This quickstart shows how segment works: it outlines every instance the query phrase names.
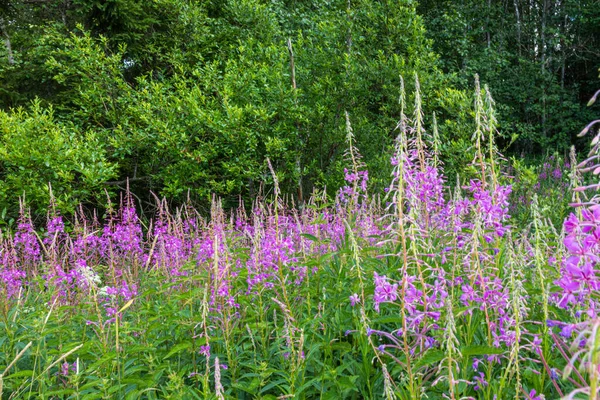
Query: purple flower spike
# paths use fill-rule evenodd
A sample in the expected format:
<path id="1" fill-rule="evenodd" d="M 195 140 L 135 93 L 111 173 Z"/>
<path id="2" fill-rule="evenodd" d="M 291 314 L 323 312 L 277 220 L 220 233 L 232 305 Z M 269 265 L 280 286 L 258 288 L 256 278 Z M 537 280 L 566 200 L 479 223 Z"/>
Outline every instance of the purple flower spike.
<path id="1" fill-rule="evenodd" d="M 476 391 L 488 386 L 490 384 L 485 380 L 485 376 L 484 373 L 480 372 L 479 371 L 479 376 L 475 376 L 474 379 L 475 380 L 474 384 L 474 388 Z"/>
<path id="2" fill-rule="evenodd" d="M 535 389 L 533 389 L 527 394 L 529 400 L 544 400 L 545 397 L 542 395 L 537 395 L 537 393 Z"/>
<path id="3" fill-rule="evenodd" d="M 206 357 L 210 357 L 210 345 L 208 344 L 206 345 L 204 345 L 200 346 L 200 349 L 199 354 L 203 355 Z"/>

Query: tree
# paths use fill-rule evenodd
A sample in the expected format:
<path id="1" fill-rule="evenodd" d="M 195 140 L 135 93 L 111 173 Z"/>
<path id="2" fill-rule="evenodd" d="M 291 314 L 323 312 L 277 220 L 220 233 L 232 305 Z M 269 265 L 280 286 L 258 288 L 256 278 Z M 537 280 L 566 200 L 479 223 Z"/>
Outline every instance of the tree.
<path id="1" fill-rule="evenodd" d="M 434 48 L 440 55 L 445 72 L 456 74 L 458 85 L 465 87 L 475 73 L 479 73 L 483 82 L 488 83 L 498 104 L 502 131 L 509 137 L 519 135 L 512 151 L 542 152 L 550 149 L 566 149 L 573 142 L 577 127 L 591 117 L 583 105 L 599 82 L 594 72 L 597 68 L 600 33 L 598 29 L 598 1 L 558 0 L 536 0 L 490 1 L 470 0 L 465 2 L 439 1 L 421 1 L 419 7 L 424 16 L 430 37 L 434 40 Z"/>
<path id="2" fill-rule="evenodd" d="M 449 114 L 471 103 L 463 93 L 449 87 L 449 79 L 442 73 L 414 2 L 302 1 L 217 0 L 202 2 L 187 0 L 162 0 L 154 3 L 137 0 L 84 1 L 28 0 L 12 3 L 9 32 L 14 63 L 4 56 L 0 68 L 3 109 L 23 107 L 22 115 L 38 115 L 32 106 L 52 113 L 52 120 L 58 130 L 94 135 L 101 144 L 96 155 L 111 165 L 111 174 L 104 174 L 103 188 L 120 188 L 129 180 L 130 189 L 141 199 L 151 199 L 150 191 L 165 195 L 180 203 L 188 200 L 207 203 L 213 193 L 224 197 L 231 205 L 238 204 L 238 195 L 251 202 L 263 184 L 272 184 L 265 161 L 268 157 L 275 168 L 281 188 L 301 199 L 315 187 L 328 187 L 333 192 L 343 178 L 344 161 L 345 111 L 349 113 L 357 140 L 376 185 L 387 184 L 389 169 L 388 150 L 392 147 L 400 108 L 398 104 L 400 75 L 405 77 L 410 94 L 414 75 L 419 75 L 427 105 L 426 116 L 436 110 L 441 121 L 440 130 L 458 157 L 471 134 L 465 113 L 454 119 Z M 63 183 L 50 179 L 55 190 Z"/>

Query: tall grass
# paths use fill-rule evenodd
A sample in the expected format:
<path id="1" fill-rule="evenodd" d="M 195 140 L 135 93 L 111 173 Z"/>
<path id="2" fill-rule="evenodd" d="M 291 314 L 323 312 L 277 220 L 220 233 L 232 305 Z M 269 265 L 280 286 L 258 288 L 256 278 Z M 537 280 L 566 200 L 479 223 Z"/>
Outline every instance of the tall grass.
<path id="1" fill-rule="evenodd" d="M 274 169 L 269 165 L 275 184 L 274 197 L 227 213 L 216 198 L 207 219 L 190 207 L 170 211 L 165 201 L 157 200 L 157 215 L 145 226 L 137 215 L 134 200 L 127 194 L 103 222 L 80 213 L 68 222 L 51 205 L 45 230 L 33 226 L 24 204 L 16 231 L 2 234 L 0 281 L 0 398 L 139 399 L 274 398 L 389 399 L 510 399 L 573 398 L 581 393 L 597 399 L 599 370 L 598 287 L 596 270 L 600 209 L 595 203 L 577 200 L 588 207 L 567 218 L 563 232 L 549 221 L 537 197 L 519 207 L 528 207 L 529 222 L 515 227 L 511 221 L 511 179 L 504 171 L 505 162 L 494 144 L 496 126 L 491 95 L 476 86 L 473 178 L 451 188 L 444 177 L 437 134 L 429 135 L 423 123 L 420 94 L 416 92 L 413 118 L 406 115 L 405 94 L 400 95 L 402 111 L 394 153 L 390 157 L 394 170 L 386 193 L 369 193 L 368 173 L 354 144 L 351 117 L 347 114 L 347 183 L 333 200 L 316 194 L 300 209 L 282 202 Z"/>

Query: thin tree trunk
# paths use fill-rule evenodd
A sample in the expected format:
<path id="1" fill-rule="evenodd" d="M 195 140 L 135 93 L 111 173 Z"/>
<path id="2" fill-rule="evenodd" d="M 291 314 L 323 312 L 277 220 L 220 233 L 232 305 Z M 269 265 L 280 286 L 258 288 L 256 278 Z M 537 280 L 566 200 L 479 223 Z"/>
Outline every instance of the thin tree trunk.
<path id="1" fill-rule="evenodd" d="M 487 44 L 488 50 L 491 46 L 491 41 L 490 24 L 491 4 L 491 0 L 488 0 L 487 8 L 488 7 L 486 22 L 486 34 Z"/>
<path id="2" fill-rule="evenodd" d="M 303 201 L 303 186 L 302 171 L 301 158 L 300 154 L 304 151 L 304 145 L 305 141 L 300 137 L 300 125 L 297 120 L 295 123 L 298 135 L 302 148 L 302 152 L 299 153 L 296 158 L 296 166 L 298 174 L 298 200 L 300 205 Z M 289 53 L 290 59 L 290 68 L 291 82 L 293 93 L 294 101 L 294 105 L 296 108 L 298 104 L 297 95 L 297 88 L 295 68 L 295 63 L 292 42 L 290 38 L 288 38 L 287 45 Z"/>
<path id="3" fill-rule="evenodd" d="M 514 4 L 516 20 L 517 38 L 517 44 L 519 57 L 521 57 L 521 45 L 522 47 L 521 40 L 521 19 L 519 9 L 518 0 L 513 0 Z"/>
<path id="4" fill-rule="evenodd" d="M 562 57 L 561 74 L 561 89 L 564 89 L 565 83 L 565 79 L 566 61 L 566 56 L 564 50 L 563 51 Z"/>
<path id="5" fill-rule="evenodd" d="M 292 39 L 288 38 L 287 44 L 290 57 L 291 82 L 294 92 L 294 94 L 297 88 L 295 74 L 295 65 L 293 49 L 291 40 Z"/>
<path id="6" fill-rule="evenodd" d="M 565 82 L 566 66 L 566 40 L 565 40 L 567 28 L 567 16 L 566 14 L 562 20 L 561 39 L 560 45 L 561 47 L 561 89 L 564 89 Z M 563 3 L 561 0 L 560 4 L 563 5 Z M 560 11 L 564 13 L 564 9 Z"/>
<path id="7" fill-rule="evenodd" d="M 69 8 L 69 0 L 64 0 L 61 9 L 61 18 L 64 26 L 66 27 L 67 23 L 67 12 Z"/>
<path id="8" fill-rule="evenodd" d="M 541 53 L 540 56 L 542 77 L 545 81 L 546 63 L 546 29 L 547 7 L 547 0 L 543 0 L 542 3 L 541 29 L 540 34 L 540 49 Z M 547 133 L 546 122 L 547 118 L 546 111 L 546 85 L 544 80 L 543 86 L 542 101 L 542 120 L 541 120 L 543 136 L 547 138 Z"/>
<path id="9" fill-rule="evenodd" d="M 6 48 L 7 54 L 8 62 L 10 65 L 14 65 L 15 63 L 14 57 L 11 44 L 10 37 L 6 28 L 5 22 L 3 17 L 0 17 L 0 30 L 4 39 L 4 43 Z"/>
<path id="10" fill-rule="evenodd" d="M 547 6 L 547 0 L 543 0 L 542 3 L 541 29 L 540 34 L 540 53 L 541 67 L 543 73 L 546 67 L 546 28 Z"/>
<path id="11" fill-rule="evenodd" d="M 347 12 L 348 24 L 347 37 L 346 41 L 347 49 L 348 54 L 351 54 L 352 44 L 352 31 L 351 26 L 352 28 L 351 9 L 351 0 L 347 0 Z"/>

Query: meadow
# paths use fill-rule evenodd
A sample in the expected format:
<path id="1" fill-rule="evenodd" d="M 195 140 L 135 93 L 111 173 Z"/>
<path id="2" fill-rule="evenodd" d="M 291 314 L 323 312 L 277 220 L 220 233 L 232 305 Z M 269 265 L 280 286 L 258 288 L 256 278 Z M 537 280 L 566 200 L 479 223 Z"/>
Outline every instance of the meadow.
<path id="1" fill-rule="evenodd" d="M 279 191 L 276 171 L 269 165 L 275 187 L 248 206 L 226 211 L 215 196 L 209 217 L 188 206 L 170 210 L 167 200 L 157 199 L 157 214 L 149 220 L 138 215 L 135 197 L 127 193 L 101 217 L 82 211 L 67 220 L 51 202 L 45 226 L 35 226 L 24 202 L 16 226 L 2 231 L 0 252 L 0 399 L 318 399 L 511 399 L 599 398 L 600 358 L 599 279 L 596 268 L 600 246 L 600 206 L 586 197 L 585 172 L 597 173 L 597 137 L 591 158 L 578 164 L 574 153 L 565 161 L 553 156 L 542 167 L 517 167 L 500 155 L 494 143 L 496 127 L 490 94 L 477 89 L 475 108 L 474 158 L 466 175 L 448 183 L 440 157 L 440 141 L 435 128 L 425 131 L 418 93 L 414 115 L 401 114 L 394 153 L 388 156 L 393 169 L 387 188 L 379 194 L 370 192 L 369 175 L 354 144 L 351 117 L 347 114 L 346 184 L 334 199 L 315 191 L 308 202 L 296 206 Z"/>

